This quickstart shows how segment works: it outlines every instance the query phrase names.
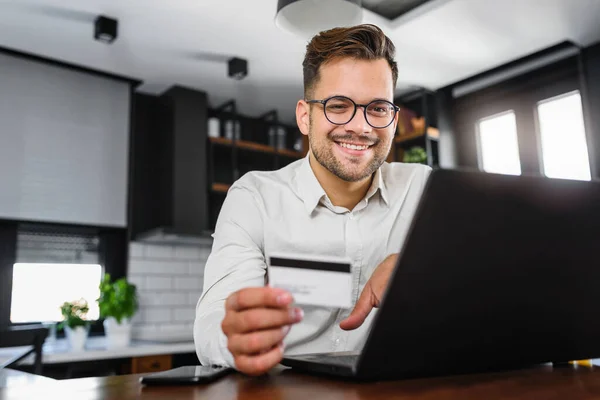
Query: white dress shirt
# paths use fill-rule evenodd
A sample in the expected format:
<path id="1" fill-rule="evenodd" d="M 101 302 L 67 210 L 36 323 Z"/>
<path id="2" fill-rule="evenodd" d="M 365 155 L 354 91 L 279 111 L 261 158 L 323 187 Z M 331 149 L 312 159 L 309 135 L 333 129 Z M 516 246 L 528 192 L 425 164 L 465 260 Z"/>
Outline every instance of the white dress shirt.
<path id="1" fill-rule="evenodd" d="M 431 168 L 419 164 L 385 163 L 377 170 L 373 182 L 364 199 L 352 210 L 333 205 L 313 173 L 308 156 L 276 171 L 252 171 L 236 181 L 229 190 L 217 220 L 212 250 L 205 267 L 203 292 L 197 305 L 194 332 L 196 352 L 201 363 L 234 366 L 233 358 L 227 347 L 227 340 L 220 326 L 225 314 L 224 304 L 230 294 L 243 288 L 264 286 L 267 266 L 266 261 L 270 253 L 345 257 L 351 260 L 352 284 L 352 299 L 354 304 L 375 268 L 390 254 L 399 252 Z M 310 306 L 303 306 L 304 320 L 292 327 L 284 341 L 285 354 L 360 350 L 364 344 L 375 309 L 361 327 L 352 331 L 343 331 L 338 325 L 352 311 Z"/>

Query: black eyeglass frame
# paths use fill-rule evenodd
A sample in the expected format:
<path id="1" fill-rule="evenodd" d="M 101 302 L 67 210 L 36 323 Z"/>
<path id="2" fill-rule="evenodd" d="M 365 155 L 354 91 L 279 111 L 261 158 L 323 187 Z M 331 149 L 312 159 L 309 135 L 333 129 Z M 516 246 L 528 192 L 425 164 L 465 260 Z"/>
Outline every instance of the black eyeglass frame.
<path id="1" fill-rule="evenodd" d="M 386 100 L 378 99 L 372 101 L 366 104 L 359 104 L 355 102 L 350 98 L 345 96 L 332 96 L 325 99 L 319 100 L 315 99 L 309 100 L 304 100 L 310 104 L 322 104 L 325 118 L 331 123 L 335 125 L 344 125 L 349 123 L 355 117 L 356 113 L 358 107 L 363 107 L 363 112 L 365 120 L 370 126 L 376 129 L 384 129 L 391 125 L 394 119 L 400 108 L 391 102 Z M 346 122 L 342 123 L 338 123 L 331 121 L 327 115 L 326 110 L 326 105 L 328 101 L 333 99 L 346 99 L 350 101 L 354 106 L 354 110 L 351 117 Z M 369 122 L 367 115 L 367 109 L 370 104 L 378 102 L 385 102 L 389 104 L 393 107 L 394 113 L 391 118 L 389 123 L 384 126 L 375 126 Z"/>

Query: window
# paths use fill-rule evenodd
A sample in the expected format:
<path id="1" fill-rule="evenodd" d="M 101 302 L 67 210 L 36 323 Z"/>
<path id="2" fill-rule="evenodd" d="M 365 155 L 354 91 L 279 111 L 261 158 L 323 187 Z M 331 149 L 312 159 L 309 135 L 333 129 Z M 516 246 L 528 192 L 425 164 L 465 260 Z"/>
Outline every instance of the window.
<path id="1" fill-rule="evenodd" d="M 480 166 L 485 172 L 517 175 L 521 174 L 515 114 L 512 110 L 482 119 L 478 122 L 478 138 L 480 161 Z"/>
<path id="2" fill-rule="evenodd" d="M 486 72 L 453 86 L 452 91 L 454 98 L 448 105 L 447 112 L 452 114 L 451 120 L 455 135 L 457 165 L 487 170 L 491 152 L 492 160 L 508 156 L 514 162 L 504 161 L 515 168 L 502 168 L 519 171 L 522 175 L 541 176 L 574 176 L 573 170 L 581 171 L 581 166 L 571 165 L 579 162 L 586 162 L 588 158 L 581 149 L 583 142 L 583 124 L 580 116 L 577 122 L 566 123 L 565 120 L 573 120 L 576 107 L 581 114 L 581 105 L 576 100 L 577 96 L 571 97 L 565 94 L 575 95 L 581 88 L 581 50 L 569 42 L 565 42 Z M 500 155 L 502 151 L 480 143 L 480 121 L 491 116 L 499 116 L 508 109 L 514 112 L 518 140 L 512 140 L 511 152 Z M 558 114 L 549 105 L 565 96 L 562 106 L 555 104 L 555 108 L 561 108 Z M 559 129 L 560 141 L 550 139 Z M 516 156 L 517 142 L 520 165 L 517 169 Z M 574 147 L 570 154 L 566 155 L 565 146 Z M 568 124 L 567 130 L 557 126 Z M 558 152 L 558 142 L 564 151 Z M 586 101 L 582 93 L 581 100 Z M 482 157 L 482 150 L 487 154 Z"/>
<path id="3" fill-rule="evenodd" d="M 96 300 L 99 296 L 99 286 L 103 273 L 109 273 L 115 280 L 126 276 L 128 239 L 128 230 L 120 228 L 12 221 L 0 219 L 0 326 L 9 326 L 16 323 L 47 322 L 61 318 L 59 308 L 63 302 L 86 298 L 90 307 L 89 318 L 93 321 L 90 328 L 90 335 L 103 335 L 103 327 L 98 315 Z"/>
<path id="4" fill-rule="evenodd" d="M 12 286 L 10 306 L 10 323 L 24 323 L 62 320 L 60 306 L 66 301 L 72 301 L 84 298 L 88 303 L 90 309 L 88 316 L 91 321 L 99 318 L 98 306 L 95 300 L 99 297 L 99 285 L 102 277 L 103 269 L 99 261 L 99 238 L 96 234 L 62 232 L 54 228 L 44 228 L 22 224 L 18 229 L 16 245 L 16 261 L 12 268 Z"/>
<path id="5" fill-rule="evenodd" d="M 84 297 L 88 302 L 89 308 L 88 319 L 97 320 L 99 316 L 98 306 L 95 300 L 99 297 L 99 284 L 101 279 L 102 267 L 98 264 L 16 263 L 13 268 L 13 284 L 10 315 L 11 323 L 20 323 L 46 321 L 62 321 L 60 306 L 63 302 L 77 300 Z"/>
<path id="6" fill-rule="evenodd" d="M 575 91 L 538 102 L 537 107 L 538 124 L 541 144 L 543 172 L 547 177 L 583 180 L 591 180 L 591 175 L 585 133 L 581 97 L 579 91 Z"/>

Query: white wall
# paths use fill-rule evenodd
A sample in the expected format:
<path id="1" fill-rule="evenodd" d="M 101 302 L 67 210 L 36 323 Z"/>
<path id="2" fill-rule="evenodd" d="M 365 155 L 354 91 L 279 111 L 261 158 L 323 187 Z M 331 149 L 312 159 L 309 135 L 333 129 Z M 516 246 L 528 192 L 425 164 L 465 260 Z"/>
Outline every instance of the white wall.
<path id="1" fill-rule="evenodd" d="M 209 247 L 195 247 L 131 243 L 130 247 L 128 279 L 138 287 L 140 304 L 140 310 L 134 318 L 133 338 L 137 339 L 156 340 L 192 340 L 196 305 L 202 291 L 204 267 L 210 251 Z"/>

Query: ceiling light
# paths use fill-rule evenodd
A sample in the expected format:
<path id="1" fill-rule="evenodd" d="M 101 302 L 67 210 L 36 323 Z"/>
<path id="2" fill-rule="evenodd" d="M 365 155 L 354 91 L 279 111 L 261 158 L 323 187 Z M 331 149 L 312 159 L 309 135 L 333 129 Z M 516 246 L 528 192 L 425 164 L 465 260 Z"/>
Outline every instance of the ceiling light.
<path id="1" fill-rule="evenodd" d="M 111 43 L 117 38 L 118 22 L 116 19 L 111 18 L 103 16 L 98 16 L 95 21 L 94 39 L 107 43 Z"/>
<path id="2" fill-rule="evenodd" d="M 278 0 L 275 22 L 276 26 L 284 30 L 299 36 L 305 39 L 309 39 L 320 32 L 326 30 L 336 27 L 341 27 L 357 25 L 362 22 L 362 9 L 361 4 L 362 0 Z"/>
<path id="3" fill-rule="evenodd" d="M 228 76 L 239 81 L 247 76 L 248 72 L 247 60 L 235 57 L 228 60 Z"/>

